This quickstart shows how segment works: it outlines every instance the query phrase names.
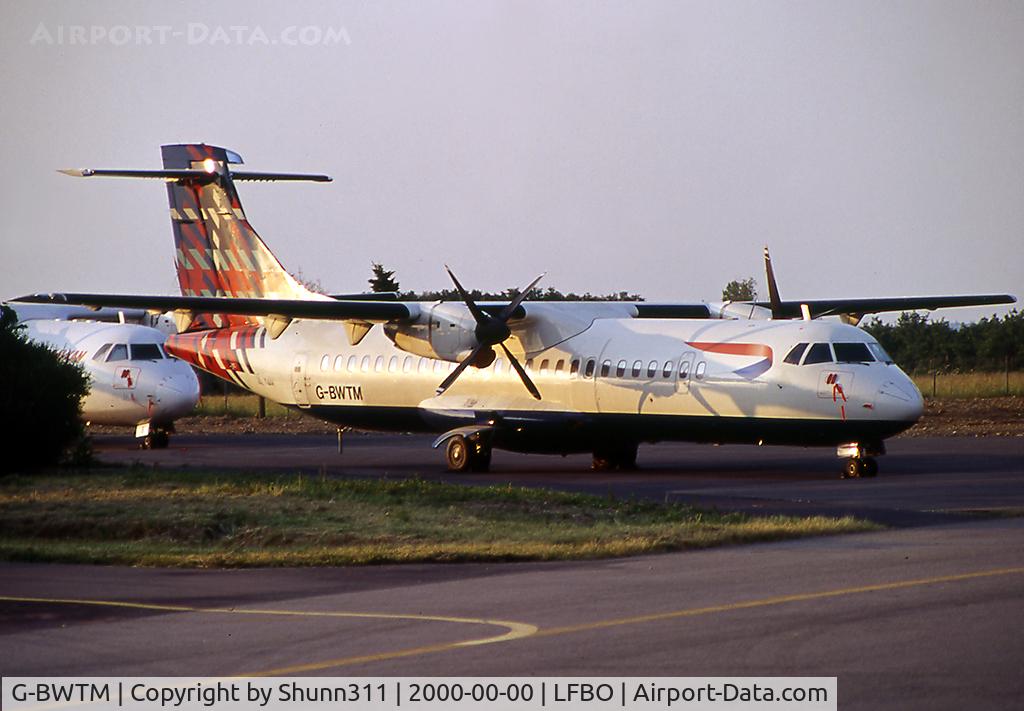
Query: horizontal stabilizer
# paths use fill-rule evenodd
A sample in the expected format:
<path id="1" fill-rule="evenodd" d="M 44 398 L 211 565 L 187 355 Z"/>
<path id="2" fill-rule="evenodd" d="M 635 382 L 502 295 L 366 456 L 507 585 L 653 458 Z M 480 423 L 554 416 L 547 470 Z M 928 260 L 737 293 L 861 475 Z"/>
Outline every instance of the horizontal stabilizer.
<path id="1" fill-rule="evenodd" d="M 128 170 L 112 169 L 66 169 L 57 171 L 73 177 L 115 177 L 162 180 L 166 182 L 196 182 L 204 184 L 215 181 L 219 174 L 215 171 L 199 169 Z M 332 178 L 326 175 L 316 174 L 284 173 L 271 173 L 244 171 L 232 171 L 227 173 L 233 181 L 298 181 L 331 182 Z"/>

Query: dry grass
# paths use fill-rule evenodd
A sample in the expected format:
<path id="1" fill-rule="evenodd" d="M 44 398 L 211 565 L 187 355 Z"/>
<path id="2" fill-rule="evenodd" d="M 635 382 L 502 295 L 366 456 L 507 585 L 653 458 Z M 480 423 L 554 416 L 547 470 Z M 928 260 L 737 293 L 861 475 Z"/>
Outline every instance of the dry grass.
<path id="1" fill-rule="evenodd" d="M 924 397 L 953 398 L 984 398 L 1011 395 L 1024 395 L 1024 371 L 1010 371 L 1008 380 L 1009 388 L 1007 388 L 1007 374 L 1002 372 L 996 373 L 977 372 L 973 373 L 953 373 L 921 374 L 912 377 Z"/>
<path id="2" fill-rule="evenodd" d="M 753 517 L 695 510 L 690 507 L 511 487 L 467 487 L 420 481 L 313 480 L 301 477 L 150 471 L 7 479 L 0 482 L 0 559 L 114 564 L 205 567 L 343 565 L 437 561 L 496 561 L 595 558 L 870 530 L 878 526 L 850 518 Z"/>

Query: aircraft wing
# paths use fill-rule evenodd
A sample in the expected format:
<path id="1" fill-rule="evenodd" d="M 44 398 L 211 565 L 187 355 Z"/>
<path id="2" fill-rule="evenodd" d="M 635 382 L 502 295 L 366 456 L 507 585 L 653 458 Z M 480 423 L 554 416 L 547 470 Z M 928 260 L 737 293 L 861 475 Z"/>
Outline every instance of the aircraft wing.
<path id="1" fill-rule="evenodd" d="M 157 312 L 176 311 L 253 316 L 276 316 L 290 318 L 384 322 L 415 318 L 418 314 L 418 305 L 406 302 L 355 299 L 339 300 L 303 300 L 223 297 L 155 296 L 76 293 L 33 294 L 19 298 L 18 302 L 57 304 L 75 304 L 93 307 L 116 307 L 144 309 Z"/>
<path id="2" fill-rule="evenodd" d="M 801 318 L 801 305 L 805 305 L 809 308 L 812 319 L 823 316 L 846 314 L 862 316 L 866 314 L 901 311 L 926 310 L 957 307 L 979 306 L 1016 303 L 1016 297 L 1006 294 L 981 294 L 975 295 L 905 297 L 860 298 L 793 301 L 781 301 L 776 304 L 776 318 Z M 757 307 L 772 308 L 772 302 L 753 302 Z"/>

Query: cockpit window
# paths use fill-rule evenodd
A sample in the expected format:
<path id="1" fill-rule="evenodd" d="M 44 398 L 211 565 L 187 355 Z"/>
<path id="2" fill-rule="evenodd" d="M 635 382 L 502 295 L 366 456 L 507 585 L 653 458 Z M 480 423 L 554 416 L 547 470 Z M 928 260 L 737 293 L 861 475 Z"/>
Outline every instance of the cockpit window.
<path id="1" fill-rule="evenodd" d="M 117 344 L 112 346 L 109 355 L 105 361 L 109 362 L 128 360 L 128 349 L 126 344 Z"/>
<path id="2" fill-rule="evenodd" d="M 812 364 L 833 362 L 832 352 L 828 343 L 814 343 L 808 351 L 803 364 L 806 365 Z"/>
<path id="3" fill-rule="evenodd" d="M 833 346 L 836 358 L 839 363 L 867 363 L 875 360 L 865 343 L 857 342 L 852 343 L 834 343 Z"/>
<path id="4" fill-rule="evenodd" d="M 802 356 L 808 345 L 807 343 L 799 343 L 791 349 L 784 359 L 784 362 L 791 364 L 798 365 Z"/>
<path id="5" fill-rule="evenodd" d="M 131 344 L 131 360 L 135 361 L 142 360 L 160 360 L 162 357 L 158 344 L 154 343 L 141 343 L 139 344 Z"/>
<path id="6" fill-rule="evenodd" d="M 112 345 L 113 344 L 107 343 L 100 347 L 98 351 L 94 355 L 92 359 L 95 361 L 103 361 L 105 358 Z"/>
<path id="7" fill-rule="evenodd" d="M 876 359 L 884 363 L 891 364 L 894 362 L 892 358 L 879 343 L 868 343 L 868 347 L 874 355 Z"/>

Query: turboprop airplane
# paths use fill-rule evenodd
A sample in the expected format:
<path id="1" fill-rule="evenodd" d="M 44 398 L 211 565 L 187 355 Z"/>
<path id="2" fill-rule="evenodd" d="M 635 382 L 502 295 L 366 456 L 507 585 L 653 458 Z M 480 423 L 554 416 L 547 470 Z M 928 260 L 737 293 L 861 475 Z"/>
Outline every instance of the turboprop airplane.
<path id="1" fill-rule="evenodd" d="M 189 364 L 168 356 L 164 350 L 165 332 L 141 324 L 93 320 L 104 318 L 123 319 L 123 312 L 105 313 L 82 308 L 8 302 L 6 306 L 14 310 L 27 338 L 47 346 L 72 362 L 81 363 L 90 380 L 90 390 L 82 402 L 82 419 L 88 424 L 131 426 L 146 449 L 167 447 L 174 420 L 194 410 L 199 397 L 198 379 Z M 146 318 L 145 312 L 139 312 L 135 317 Z"/>
<path id="2" fill-rule="evenodd" d="M 770 301 L 730 303 L 525 302 L 540 276 L 507 304 L 476 303 L 449 269 L 462 301 L 429 303 L 331 297 L 310 292 L 289 275 L 248 223 L 234 184 L 244 180 L 331 180 L 327 176 L 255 173 L 233 169 L 242 159 L 232 151 L 202 144 L 163 146 L 163 170 L 74 170 L 70 175 L 152 178 L 167 182 L 181 297 L 47 293 L 26 299 L 43 302 L 174 310 L 180 333 L 168 337 L 166 351 L 250 391 L 344 427 L 440 433 L 433 446 L 444 446 L 447 465 L 453 471 L 488 470 L 493 448 L 552 454 L 591 452 L 595 469 L 634 467 L 639 443 L 665 440 L 837 447 L 847 477 L 874 476 L 885 439 L 911 427 L 923 413 L 921 393 L 872 336 L 854 325 L 866 313 L 1014 302 L 1012 295 L 983 295 L 782 301 L 766 254 Z"/>

